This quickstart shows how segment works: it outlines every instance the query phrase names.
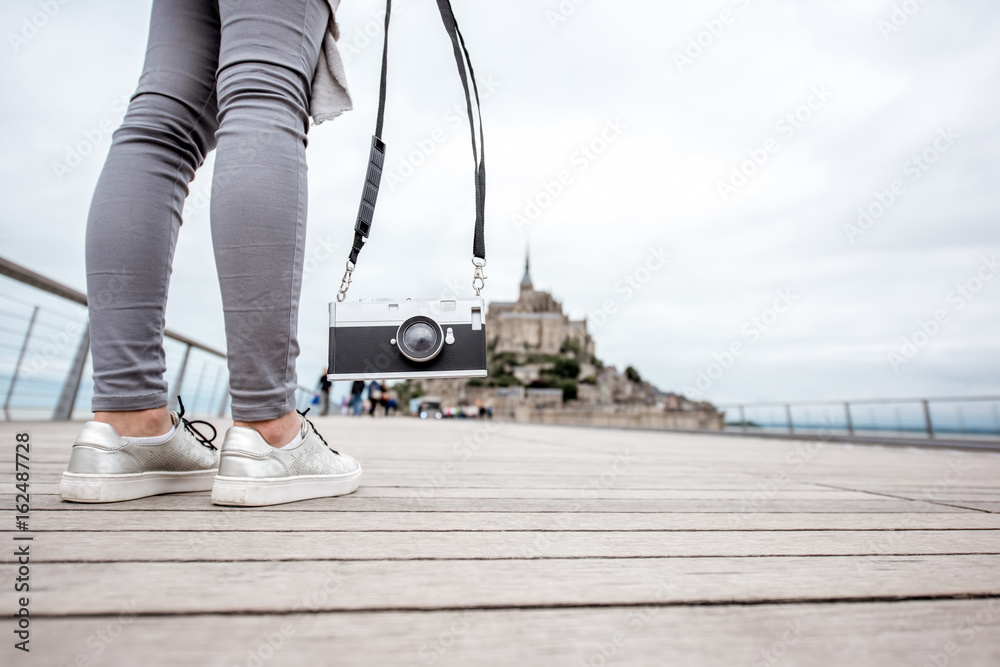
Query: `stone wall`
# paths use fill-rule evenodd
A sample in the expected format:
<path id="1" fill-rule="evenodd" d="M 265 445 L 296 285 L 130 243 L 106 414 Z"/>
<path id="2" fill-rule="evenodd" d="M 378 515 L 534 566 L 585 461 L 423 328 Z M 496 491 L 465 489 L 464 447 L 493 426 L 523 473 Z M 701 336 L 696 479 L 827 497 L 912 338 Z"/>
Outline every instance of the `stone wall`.
<path id="1" fill-rule="evenodd" d="M 526 313 L 504 312 L 488 318 L 487 323 L 488 337 L 493 341 L 497 341 L 496 352 L 522 352 L 529 351 L 545 354 L 557 354 L 566 336 L 566 327 L 567 319 L 560 313 Z"/>
<path id="2" fill-rule="evenodd" d="M 697 430 L 723 430 L 724 418 L 722 414 L 702 411 L 695 412 L 627 411 L 613 411 L 558 409 L 534 410 L 525 405 L 521 405 L 502 417 L 518 422 L 567 425 L 635 428 Z"/>

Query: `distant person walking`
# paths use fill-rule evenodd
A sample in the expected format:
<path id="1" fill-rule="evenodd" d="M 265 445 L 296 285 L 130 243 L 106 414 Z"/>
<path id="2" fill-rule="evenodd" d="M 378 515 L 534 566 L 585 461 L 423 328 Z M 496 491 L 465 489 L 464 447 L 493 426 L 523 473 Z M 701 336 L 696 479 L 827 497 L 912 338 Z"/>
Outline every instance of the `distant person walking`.
<path id="1" fill-rule="evenodd" d="M 369 385 L 369 400 L 370 402 L 369 415 L 373 417 L 378 406 L 384 402 L 384 386 L 377 380 L 373 380 Z"/>
<path id="2" fill-rule="evenodd" d="M 362 415 L 363 409 L 363 396 L 365 389 L 365 382 L 361 380 L 355 380 L 352 384 L 350 402 L 350 409 L 352 413 L 357 416 Z"/>
<path id="3" fill-rule="evenodd" d="M 388 416 L 394 413 L 398 407 L 398 395 L 393 389 L 387 389 L 383 396 L 384 414 Z"/>
<path id="4" fill-rule="evenodd" d="M 332 382 L 328 379 L 326 367 L 324 369 L 319 381 L 318 385 L 320 401 L 320 416 L 326 416 L 329 414 L 330 400 L 330 393 L 332 386 Z"/>
<path id="5" fill-rule="evenodd" d="M 81 428 L 60 486 L 62 499 L 81 502 L 110 502 L 172 492 L 212 489 L 212 501 L 224 505 L 265 505 L 354 492 L 362 471 L 356 460 L 333 449 L 296 410 L 297 324 L 308 211 L 306 149 L 310 115 L 318 123 L 351 108 L 334 37 L 338 30 L 332 15 L 340 0 L 153 0 L 146 56 L 138 86 L 113 140 L 91 202 L 86 233 L 86 262 L 94 388 L 92 406 L 96 417 Z M 168 410 L 163 333 L 168 284 L 185 201 L 197 170 L 212 150 L 217 148 L 211 197 L 211 234 L 223 305 L 233 424 L 220 450 L 184 414 Z"/>

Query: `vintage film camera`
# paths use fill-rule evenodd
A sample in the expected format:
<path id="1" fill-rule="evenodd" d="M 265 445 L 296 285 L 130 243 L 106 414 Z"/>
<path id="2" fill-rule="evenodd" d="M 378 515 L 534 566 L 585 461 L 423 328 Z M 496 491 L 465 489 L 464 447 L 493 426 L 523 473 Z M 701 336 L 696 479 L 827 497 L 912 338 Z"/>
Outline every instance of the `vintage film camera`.
<path id="1" fill-rule="evenodd" d="M 328 378 L 332 380 L 414 378 L 428 377 L 483 377 L 487 375 L 486 348 L 487 344 L 483 299 L 479 297 L 458 299 L 381 300 L 331 304 Z"/>
<path id="2" fill-rule="evenodd" d="M 451 42 L 466 98 L 474 160 L 476 213 L 473 244 L 473 287 L 476 297 L 445 299 L 372 300 L 349 303 L 345 301 L 359 254 L 370 234 L 385 155 L 385 145 L 381 139 L 385 102 L 389 23 L 391 0 L 387 0 L 385 35 L 376 127 L 349 259 L 336 301 L 330 304 L 329 354 L 328 375 L 329 380 L 363 380 L 442 377 L 447 378 L 487 376 L 485 305 L 480 293 L 484 285 L 485 248 L 484 233 L 485 201 L 485 172 L 482 124 L 475 78 L 464 40 L 458 28 L 449 0 L 437 0 L 438 9 Z"/>

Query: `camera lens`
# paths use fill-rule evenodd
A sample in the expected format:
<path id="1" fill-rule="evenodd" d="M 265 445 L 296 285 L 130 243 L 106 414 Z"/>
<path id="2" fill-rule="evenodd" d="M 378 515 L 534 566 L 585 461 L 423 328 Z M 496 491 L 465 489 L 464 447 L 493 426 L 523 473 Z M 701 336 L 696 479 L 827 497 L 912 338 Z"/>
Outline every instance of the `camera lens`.
<path id="1" fill-rule="evenodd" d="M 436 332 L 431 326 L 424 322 L 416 322 L 408 327 L 404 332 L 402 338 L 404 344 L 411 350 L 418 353 L 425 353 L 433 349 L 437 342 L 438 337 Z"/>
<path id="2" fill-rule="evenodd" d="M 423 316 L 414 316 L 401 323 L 397 331 L 396 342 L 401 353 L 408 359 L 418 362 L 426 362 L 436 357 L 444 346 L 444 335 L 439 324 L 429 317 Z"/>

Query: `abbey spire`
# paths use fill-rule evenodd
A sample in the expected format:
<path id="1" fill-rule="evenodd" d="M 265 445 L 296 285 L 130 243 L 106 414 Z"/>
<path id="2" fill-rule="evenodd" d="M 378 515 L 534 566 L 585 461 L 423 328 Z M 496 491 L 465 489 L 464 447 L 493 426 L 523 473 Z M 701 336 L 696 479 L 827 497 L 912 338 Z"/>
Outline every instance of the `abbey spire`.
<path id="1" fill-rule="evenodd" d="M 528 287 L 532 287 L 532 282 L 530 274 L 529 265 L 529 251 L 526 247 L 525 266 L 525 271 L 521 283 L 521 288 Z"/>

